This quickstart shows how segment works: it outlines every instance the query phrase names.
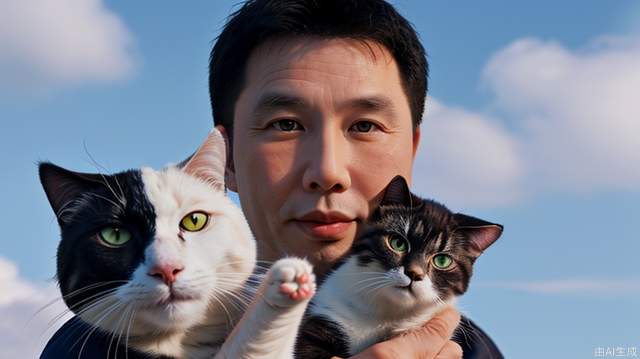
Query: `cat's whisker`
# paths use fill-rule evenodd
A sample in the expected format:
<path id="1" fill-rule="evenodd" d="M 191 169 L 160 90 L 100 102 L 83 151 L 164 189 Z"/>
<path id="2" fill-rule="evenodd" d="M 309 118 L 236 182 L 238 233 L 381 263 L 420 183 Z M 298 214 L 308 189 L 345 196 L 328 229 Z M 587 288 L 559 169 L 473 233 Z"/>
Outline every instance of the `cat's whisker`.
<path id="1" fill-rule="evenodd" d="M 458 337 L 459 333 L 461 333 L 465 342 L 467 346 L 476 342 L 477 341 L 473 336 L 473 328 L 466 328 L 462 325 L 462 321 L 461 323 L 457 328 L 457 329 L 452 336 L 452 339 L 462 343 L 461 338 Z"/>
<path id="2" fill-rule="evenodd" d="M 218 292 L 226 296 L 236 300 L 241 303 L 242 307 L 247 307 L 249 303 L 253 300 L 253 296 L 251 296 L 248 294 L 244 293 L 241 291 L 237 291 L 237 292 L 229 290 L 225 288 L 218 288 Z"/>
<path id="3" fill-rule="evenodd" d="M 363 285 L 357 286 L 359 285 L 354 285 L 353 288 L 353 292 L 357 293 L 361 293 L 370 288 L 372 288 L 382 284 L 386 286 L 389 282 L 388 280 L 382 279 L 377 279 L 379 280 L 370 283 L 366 283 Z"/>
<path id="4" fill-rule="evenodd" d="M 122 207 L 126 207 L 126 197 L 124 193 L 123 189 L 117 177 L 118 177 L 117 175 L 113 175 L 112 177 L 114 180 L 118 188 L 121 195 L 120 199 L 121 199 L 120 203 L 124 206 Z"/>
<path id="5" fill-rule="evenodd" d="M 255 267 L 268 269 L 274 262 L 273 261 L 257 260 L 256 259 L 255 266 Z M 219 263 L 214 267 L 217 268 L 221 266 L 226 266 L 236 264 L 244 264 L 247 262 L 245 261 L 240 260 L 236 261 L 226 262 Z M 266 267 L 262 266 L 263 263 L 268 265 L 270 266 Z"/>
<path id="6" fill-rule="evenodd" d="M 122 328 L 119 332 L 117 341 L 116 342 L 116 354 L 114 359 L 117 359 L 117 355 L 119 350 L 122 337 L 125 333 L 125 328 L 126 330 L 129 314 L 130 312 L 134 310 L 132 305 L 130 305 L 125 308 L 125 310 L 124 314 L 121 319 L 122 321 Z M 120 324 L 118 324 L 119 328 Z M 126 349 L 125 352 L 127 351 Z"/>
<path id="7" fill-rule="evenodd" d="M 260 279 L 249 277 L 245 278 L 245 276 L 241 275 L 233 275 L 219 274 L 217 275 L 206 275 L 193 278 L 190 279 L 187 284 L 192 286 L 197 285 L 203 284 L 207 282 L 211 279 L 213 279 L 217 282 L 223 282 L 230 283 L 236 285 L 242 285 L 242 283 L 255 284 L 259 284 L 263 281 Z"/>
<path id="8" fill-rule="evenodd" d="M 136 313 L 136 310 L 134 306 L 133 309 L 133 310 L 131 315 L 129 319 L 129 324 L 128 322 L 127 330 L 125 338 L 125 348 L 129 348 L 129 339 L 131 326 Z M 128 353 L 129 349 L 125 350 L 125 359 L 128 359 Z"/>
<path id="9" fill-rule="evenodd" d="M 232 306 L 235 311 L 236 314 L 245 312 L 249 306 L 249 301 L 244 301 L 238 298 L 235 298 L 227 293 L 220 293 L 220 298 L 222 299 L 226 299 L 225 303 L 227 303 Z"/>
<path id="10" fill-rule="evenodd" d="M 459 328 L 467 334 L 471 340 L 472 343 L 477 342 L 483 345 L 487 352 L 490 353 L 492 352 L 485 340 L 483 336 L 476 332 L 475 328 L 463 318 L 460 322 L 458 329 Z"/>
<path id="11" fill-rule="evenodd" d="M 111 333 L 109 343 L 107 350 L 107 358 L 110 358 L 110 354 L 114 339 L 119 332 L 119 329 L 121 324 L 125 317 L 121 315 L 114 329 Z M 118 344 L 116 342 L 116 344 L 115 352 L 117 356 L 118 347 Z M 128 306 L 125 306 L 124 311 L 128 310 Z"/>
<path id="12" fill-rule="evenodd" d="M 72 204 L 76 203 L 78 201 L 74 199 L 75 200 L 70 200 L 64 203 L 55 214 L 56 218 L 60 221 L 66 221 L 65 213 L 67 212 L 71 212 L 71 214 L 73 213 L 73 209 Z"/>
<path id="13" fill-rule="evenodd" d="M 356 293 L 360 293 L 364 292 L 368 289 L 374 287 L 379 284 L 382 283 L 386 283 L 386 279 L 384 278 L 375 278 L 377 279 L 367 281 L 365 282 L 359 282 L 355 285 L 352 287 L 351 292 Z"/>
<path id="14" fill-rule="evenodd" d="M 470 343 L 471 343 L 464 327 L 460 324 L 454 332 L 451 338 L 452 339 L 457 342 L 461 343 L 463 339 L 467 345 L 468 347 Z M 460 334 L 461 334 L 463 338 L 458 338 Z"/>
<path id="15" fill-rule="evenodd" d="M 90 304 L 77 313 L 77 315 L 80 319 L 86 313 L 90 311 L 95 310 L 101 306 L 103 306 L 109 302 L 110 298 L 101 298 Z M 99 313 L 97 314 L 101 313 L 105 310 L 111 306 L 109 305 L 108 305 L 97 312 Z"/>
<path id="16" fill-rule="evenodd" d="M 341 276 L 353 276 L 357 275 L 370 274 L 387 275 L 386 272 L 374 271 L 361 272 L 359 271 L 360 272 L 350 273 L 341 273 L 337 272 L 333 275 L 340 277 Z"/>
<path id="17" fill-rule="evenodd" d="M 246 308 L 252 301 L 254 297 L 255 299 L 255 293 L 251 294 L 247 294 L 242 292 L 234 292 L 224 289 L 221 292 L 228 297 L 229 297 L 240 303 L 241 308 Z"/>
<path id="18" fill-rule="evenodd" d="M 257 285 L 262 282 L 248 279 L 243 281 L 244 280 L 239 280 L 232 278 L 224 278 L 216 277 L 214 282 L 221 284 L 225 284 L 236 287 L 242 287 L 244 282 L 250 286 Z M 190 280 L 184 283 L 188 288 L 196 288 L 204 284 L 209 282 L 210 278 L 206 277 L 207 278 L 201 278 L 198 280 Z"/>
<path id="19" fill-rule="evenodd" d="M 87 305 L 87 307 L 77 313 L 78 317 L 79 317 L 87 311 L 98 306 L 102 304 L 110 298 L 97 298 L 94 302 Z M 71 309 L 66 309 L 62 314 L 58 315 L 58 318 L 50 321 L 44 331 L 40 335 L 41 339 L 45 333 L 59 320 L 63 318 L 67 313 L 71 312 Z M 69 327 L 68 331 L 71 333 L 75 333 L 81 328 L 84 323 L 82 320 L 78 320 Z"/>
<path id="20" fill-rule="evenodd" d="M 41 307 L 30 317 L 25 326 L 29 325 L 33 319 L 45 310 L 50 307 L 56 303 L 80 294 L 91 289 L 110 284 L 117 282 L 127 282 L 125 281 L 110 281 L 106 282 L 100 282 L 89 285 L 78 289 L 71 292 L 66 295 L 60 296 L 52 300 Z"/>
<path id="21" fill-rule="evenodd" d="M 62 296 L 62 298 L 68 299 L 83 292 L 94 288 L 111 284 L 120 283 L 126 283 L 129 281 L 125 280 L 111 280 L 113 281 L 108 281 L 98 282 L 79 288 L 67 294 Z"/>
<path id="22" fill-rule="evenodd" d="M 120 203 L 123 210 L 126 205 L 126 198 L 122 189 L 123 188 L 118 185 L 120 188 L 120 195 L 117 194 L 109 184 L 104 174 L 102 173 L 103 171 L 108 172 L 106 168 L 98 163 L 88 150 L 87 146 L 86 141 L 83 141 L 83 145 L 85 152 L 88 156 L 96 168 L 98 173 L 101 177 L 105 186 L 109 189 L 114 196 Z M 114 178 L 116 176 L 111 176 Z"/>
<path id="23" fill-rule="evenodd" d="M 240 279 L 240 283 L 242 282 L 257 283 L 261 283 L 264 279 L 264 277 L 260 278 L 252 277 L 251 276 L 247 277 L 242 276 L 230 275 L 222 275 L 218 276 L 218 279 L 223 280 L 229 280 L 238 283 Z"/>
<path id="24" fill-rule="evenodd" d="M 383 282 L 376 286 L 370 289 L 366 292 L 365 297 L 367 297 L 373 293 L 374 292 L 385 287 L 391 286 L 394 283 L 390 281 L 383 281 Z"/>
<path id="25" fill-rule="evenodd" d="M 360 280 L 353 285 L 354 290 L 355 289 L 357 289 L 362 285 L 364 285 L 364 287 L 368 286 L 372 281 L 379 281 L 388 279 L 388 277 L 386 276 L 378 276 L 374 277 L 371 277 Z"/>
<path id="26" fill-rule="evenodd" d="M 224 304 L 222 300 L 220 300 L 215 294 L 211 296 L 211 298 L 218 302 L 224 311 L 226 316 L 225 323 L 228 329 L 230 329 L 232 325 L 233 320 L 230 313 L 229 312 Z"/>
<path id="27" fill-rule="evenodd" d="M 93 310 L 98 307 L 104 305 L 110 301 L 112 301 L 116 303 L 121 302 L 117 298 L 113 297 L 113 293 L 107 293 L 100 297 L 94 299 L 94 300 L 87 303 L 83 305 L 77 305 L 77 307 L 81 309 L 76 312 L 77 316 L 81 316 L 85 314 L 89 311 Z M 75 305 L 73 309 L 77 309 Z"/>
<path id="28" fill-rule="evenodd" d="M 119 208 L 122 210 L 121 205 L 106 197 L 96 193 L 88 193 L 87 195 L 102 199 L 112 204 L 114 207 Z"/>
<path id="29" fill-rule="evenodd" d="M 89 297 L 85 298 L 77 303 L 66 309 L 61 313 L 57 315 L 48 322 L 47 329 L 51 328 L 53 325 L 75 309 L 80 308 L 86 303 L 88 302 L 87 307 L 90 307 L 93 303 L 92 302 L 95 298 L 95 303 L 103 299 L 102 296 L 107 296 L 117 289 L 110 289 L 108 290 L 102 291 Z M 82 308 L 77 314 L 85 313 Z"/>
<path id="30" fill-rule="evenodd" d="M 78 359 L 80 359 L 82 352 L 88 341 L 90 337 L 98 328 L 100 323 L 123 304 L 116 302 L 116 303 L 104 309 L 99 313 L 104 313 L 98 320 L 92 323 L 93 328 L 89 331 L 85 338 L 82 345 L 79 350 Z M 75 347 L 82 338 L 82 335 L 76 341 L 71 347 L 71 348 Z"/>

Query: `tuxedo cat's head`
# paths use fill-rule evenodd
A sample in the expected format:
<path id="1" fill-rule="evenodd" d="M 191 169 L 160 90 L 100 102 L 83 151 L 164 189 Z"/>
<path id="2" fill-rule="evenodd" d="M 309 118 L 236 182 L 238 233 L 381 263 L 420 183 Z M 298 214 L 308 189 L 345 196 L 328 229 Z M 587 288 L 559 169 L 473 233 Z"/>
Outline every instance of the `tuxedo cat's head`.
<path id="1" fill-rule="evenodd" d="M 370 304 L 381 308 L 397 317 L 399 312 L 411 313 L 418 307 L 441 305 L 466 291 L 471 277 L 473 264 L 480 254 L 501 235 L 502 226 L 459 213 L 453 213 L 444 206 L 434 201 L 422 199 L 410 193 L 407 183 L 403 177 L 397 176 L 388 184 L 380 205 L 367 221 L 365 231 L 355 242 L 346 264 L 355 275 L 350 278 L 352 290 Z"/>
<path id="2" fill-rule="evenodd" d="M 158 170 L 145 168 L 108 175 L 71 172 L 47 162 L 39 165 L 40 178 L 61 229 L 61 237 L 57 257 L 57 278 L 66 304 L 85 321 L 110 332 L 122 332 L 128 324 L 132 335 L 150 332 L 168 332 L 184 330 L 202 320 L 211 302 L 242 286 L 255 265 L 255 245 L 248 226 L 241 211 L 224 193 L 225 142 L 220 133 L 214 130 L 199 149 L 183 163 Z"/>

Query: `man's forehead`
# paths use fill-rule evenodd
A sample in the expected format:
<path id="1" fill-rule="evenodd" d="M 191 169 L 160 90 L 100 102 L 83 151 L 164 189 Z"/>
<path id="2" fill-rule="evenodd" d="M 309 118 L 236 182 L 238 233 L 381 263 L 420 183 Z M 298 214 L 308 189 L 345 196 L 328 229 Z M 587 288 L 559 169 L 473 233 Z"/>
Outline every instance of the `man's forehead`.
<path id="1" fill-rule="evenodd" d="M 392 56 L 383 45 L 371 41 L 343 38 L 326 38 L 314 36 L 289 36 L 268 40 L 259 46 L 252 54 L 247 65 L 244 87 L 236 104 L 236 112 L 260 122 L 278 109 L 301 111 L 331 111 L 335 113 L 354 113 L 352 111 L 384 114 L 389 118 L 397 119 L 410 118 L 410 112 L 408 100 L 402 86 L 399 70 Z"/>
<path id="2" fill-rule="evenodd" d="M 290 69 L 303 69 L 312 62 L 322 62 L 326 68 L 338 71 L 346 71 L 361 73 L 364 77 L 370 67 L 391 67 L 397 71 L 397 66 L 390 52 L 381 44 L 370 40 L 345 38 L 328 38 L 316 36 L 283 36 L 270 39 L 257 46 L 250 56 L 247 66 L 247 79 L 256 74 L 251 72 L 263 72 L 267 66 L 274 71 L 282 71 Z"/>

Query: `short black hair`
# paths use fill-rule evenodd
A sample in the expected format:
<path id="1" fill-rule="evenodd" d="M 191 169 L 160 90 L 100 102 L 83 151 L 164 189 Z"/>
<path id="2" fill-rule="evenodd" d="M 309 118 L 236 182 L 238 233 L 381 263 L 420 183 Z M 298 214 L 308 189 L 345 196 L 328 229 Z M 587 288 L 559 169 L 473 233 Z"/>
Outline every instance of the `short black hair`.
<path id="1" fill-rule="evenodd" d="M 404 91 L 408 99 L 414 128 L 421 123 L 428 84 L 428 65 L 425 51 L 412 25 L 396 11 L 392 5 L 383 0 L 248 0 L 236 11 L 230 15 L 211 52 L 209 67 L 209 86 L 214 125 L 223 125 L 231 137 L 235 104 L 244 85 L 246 66 L 251 53 L 257 46 L 274 37 L 295 35 L 334 38 L 346 38 L 376 42 L 384 46 L 391 54 L 398 65 Z"/>

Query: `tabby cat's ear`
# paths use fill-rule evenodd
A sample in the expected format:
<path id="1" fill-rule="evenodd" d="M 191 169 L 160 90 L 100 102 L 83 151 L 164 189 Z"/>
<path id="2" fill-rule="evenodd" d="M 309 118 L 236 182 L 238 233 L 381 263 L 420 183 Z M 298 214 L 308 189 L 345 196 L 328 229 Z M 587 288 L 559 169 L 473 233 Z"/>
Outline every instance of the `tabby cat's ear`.
<path id="1" fill-rule="evenodd" d="M 65 208 L 70 209 L 70 205 L 79 198 L 84 193 L 89 192 L 96 188 L 101 183 L 105 180 L 98 174 L 94 174 L 74 172 L 55 165 L 49 162 L 41 162 L 39 165 L 39 177 L 49 202 L 58 220 L 59 224 L 64 224 L 64 214 Z"/>
<path id="2" fill-rule="evenodd" d="M 453 216 L 458 226 L 456 230 L 465 234 L 471 240 L 474 251 L 474 255 L 477 257 L 487 248 L 497 240 L 502 233 L 503 229 L 502 225 L 489 222 L 470 216 L 460 213 L 458 213 Z"/>
<path id="3" fill-rule="evenodd" d="M 226 154 L 225 151 L 225 142 L 223 136 L 215 127 L 209 134 L 202 145 L 198 149 L 195 153 L 178 165 L 182 170 L 191 175 L 197 177 L 210 184 L 215 188 L 222 191 L 224 190 L 224 181 Z"/>
<path id="4" fill-rule="evenodd" d="M 398 175 L 393 178 L 386 188 L 380 205 L 396 205 L 411 206 L 411 193 L 409 189 L 408 185 L 404 177 Z"/>

